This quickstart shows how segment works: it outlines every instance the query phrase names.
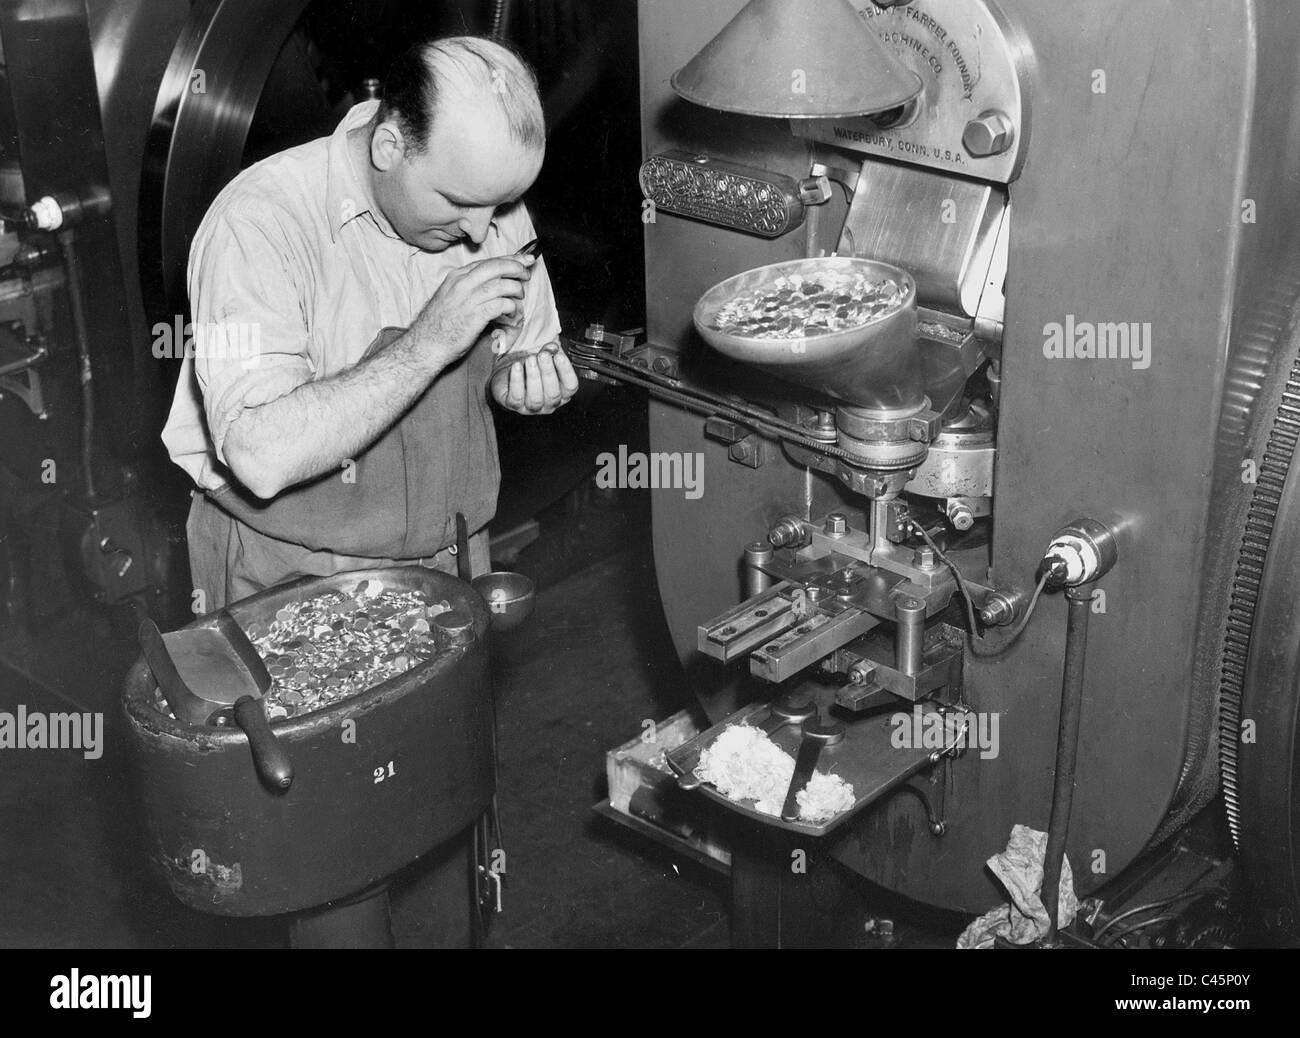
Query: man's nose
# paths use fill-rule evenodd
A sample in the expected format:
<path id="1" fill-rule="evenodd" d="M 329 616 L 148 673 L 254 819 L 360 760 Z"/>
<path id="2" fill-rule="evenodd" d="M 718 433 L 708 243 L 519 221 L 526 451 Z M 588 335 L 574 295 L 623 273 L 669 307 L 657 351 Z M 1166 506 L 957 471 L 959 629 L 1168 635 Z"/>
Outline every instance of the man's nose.
<path id="1" fill-rule="evenodd" d="M 477 245 L 481 245 L 485 240 L 491 223 L 492 215 L 492 210 L 479 210 L 465 216 L 460 220 L 460 228 L 462 233 Z"/>

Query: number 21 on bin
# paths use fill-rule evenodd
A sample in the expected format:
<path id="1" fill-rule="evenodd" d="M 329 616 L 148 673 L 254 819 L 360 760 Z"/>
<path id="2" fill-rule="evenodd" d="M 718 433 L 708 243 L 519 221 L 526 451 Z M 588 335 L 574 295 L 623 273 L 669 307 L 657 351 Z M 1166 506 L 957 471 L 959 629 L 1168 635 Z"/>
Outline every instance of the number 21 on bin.
<path id="1" fill-rule="evenodd" d="M 393 761 L 389 761 L 385 766 L 376 767 L 373 772 L 373 780 L 374 784 L 378 784 L 382 782 L 386 779 L 395 775 L 395 766 Z"/>

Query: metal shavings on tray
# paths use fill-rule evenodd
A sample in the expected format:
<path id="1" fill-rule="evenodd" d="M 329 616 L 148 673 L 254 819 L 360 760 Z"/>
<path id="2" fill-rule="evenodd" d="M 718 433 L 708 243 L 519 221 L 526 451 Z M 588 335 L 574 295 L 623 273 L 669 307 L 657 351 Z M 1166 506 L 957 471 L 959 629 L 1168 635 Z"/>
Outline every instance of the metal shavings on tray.
<path id="1" fill-rule="evenodd" d="M 903 305 L 904 288 L 891 277 L 878 280 L 859 274 L 828 271 L 818 274 L 781 276 L 765 287 L 738 297 L 720 307 L 712 326 L 724 334 L 753 339 L 797 339 L 829 334 L 861 326 Z"/>
<path id="2" fill-rule="evenodd" d="M 753 801 L 757 812 L 774 816 L 780 815 L 795 769 L 794 758 L 778 746 L 759 728 L 747 724 L 727 725 L 710 746 L 701 751 L 695 773 L 702 781 L 710 783 L 723 795 L 734 801 Z M 815 824 L 823 822 L 853 807 L 855 802 L 853 787 L 839 776 L 817 771 L 812 776 L 807 786 L 796 795 L 800 820 Z"/>
<path id="3" fill-rule="evenodd" d="M 248 631 L 274 681 L 263 701 L 269 721 L 317 711 L 364 691 L 434 657 L 439 651 L 431 631 L 430 619 L 452 608 L 448 601 L 431 603 L 418 591 L 386 590 L 380 581 L 371 578 L 346 591 L 332 591 L 281 607 L 266 633 L 257 637 Z"/>
<path id="4" fill-rule="evenodd" d="M 816 771 L 811 777 L 806 787 L 795 795 L 800 819 L 813 823 L 825 822 L 855 805 L 854 787 L 838 775 Z"/>

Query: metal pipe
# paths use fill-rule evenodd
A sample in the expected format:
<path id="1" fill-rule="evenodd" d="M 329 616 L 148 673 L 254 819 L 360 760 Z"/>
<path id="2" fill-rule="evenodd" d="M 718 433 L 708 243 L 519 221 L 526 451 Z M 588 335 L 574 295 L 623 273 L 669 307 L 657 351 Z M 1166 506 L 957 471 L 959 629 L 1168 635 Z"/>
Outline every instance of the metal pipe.
<path id="1" fill-rule="evenodd" d="M 75 245 L 75 234 L 70 228 L 59 233 L 71 306 L 78 357 L 81 395 L 80 465 L 87 499 L 93 503 L 97 498 L 93 467 L 94 396 L 90 346 L 83 297 L 79 263 Z"/>
<path id="2" fill-rule="evenodd" d="M 1041 891 L 1049 922 L 1044 943 L 1054 943 L 1057 935 L 1060 879 L 1074 791 L 1083 693 L 1084 670 L 1091 599 L 1091 584 L 1066 589 L 1068 614 L 1054 785 Z"/>
<path id="3" fill-rule="evenodd" d="M 896 630 L 896 662 L 898 670 L 909 676 L 916 675 L 921 670 L 926 610 L 925 603 L 917 598 L 900 598 L 895 604 Z"/>
<path id="4" fill-rule="evenodd" d="M 763 593 L 772 586 L 773 579 L 759 567 L 772 561 L 774 556 L 774 548 L 766 541 L 756 541 L 746 545 L 744 552 L 744 597 L 749 598 Z"/>

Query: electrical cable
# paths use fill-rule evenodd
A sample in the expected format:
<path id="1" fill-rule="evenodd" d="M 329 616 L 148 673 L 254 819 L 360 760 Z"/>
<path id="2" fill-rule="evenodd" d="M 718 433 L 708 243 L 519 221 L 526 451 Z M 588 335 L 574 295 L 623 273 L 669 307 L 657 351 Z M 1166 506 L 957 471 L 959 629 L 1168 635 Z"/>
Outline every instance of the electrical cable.
<path id="1" fill-rule="evenodd" d="M 1007 639 L 994 649 L 983 649 L 979 643 L 982 639 L 976 633 L 977 627 L 972 598 L 964 577 L 956 565 L 916 520 L 908 519 L 910 529 L 921 537 L 953 574 L 964 603 L 972 652 L 976 656 L 982 658 L 994 658 L 1009 650 L 1026 630 L 1041 595 L 1052 574 L 1050 569 L 1044 571 L 1031 597 L 1024 614 L 1008 634 Z"/>
<path id="2" fill-rule="evenodd" d="M 59 239 L 62 249 L 67 289 L 72 313 L 78 364 L 81 398 L 80 461 L 85 499 L 93 504 L 98 498 L 94 469 L 95 399 L 90 340 L 84 305 L 81 269 L 73 231 L 69 228 L 60 232 Z"/>
<path id="3" fill-rule="evenodd" d="M 1172 921 L 1176 919 L 1176 915 L 1161 915 L 1153 918 L 1135 923 L 1128 927 L 1122 929 L 1113 934 L 1105 947 L 1110 948 L 1114 947 L 1116 942 L 1123 937 L 1149 926 Z"/>
<path id="4" fill-rule="evenodd" d="M 1099 940 L 1104 933 L 1117 923 L 1136 914 L 1147 911 L 1158 910 L 1179 901 L 1217 894 L 1227 894 L 1226 890 L 1220 886 L 1187 891 L 1159 900 L 1134 907 L 1116 915 L 1110 919 L 1092 935 L 1094 940 Z"/>

